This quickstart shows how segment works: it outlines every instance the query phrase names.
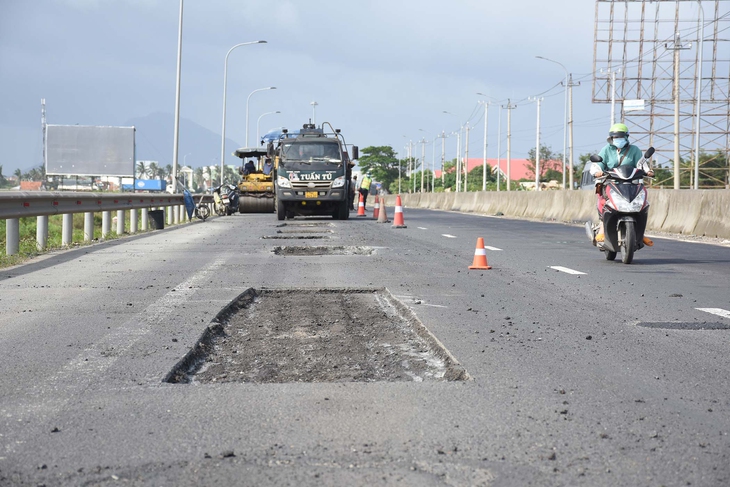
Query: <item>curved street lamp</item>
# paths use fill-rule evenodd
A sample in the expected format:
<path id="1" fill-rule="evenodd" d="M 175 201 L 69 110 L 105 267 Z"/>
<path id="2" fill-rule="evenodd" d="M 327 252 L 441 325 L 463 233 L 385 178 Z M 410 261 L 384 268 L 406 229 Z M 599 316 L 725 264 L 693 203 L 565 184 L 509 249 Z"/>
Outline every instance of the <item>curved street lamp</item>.
<path id="1" fill-rule="evenodd" d="M 223 185 L 224 173 L 225 147 L 226 108 L 227 84 L 227 66 L 228 58 L 231 52 L 238 47 L 246 45 L 268 43 L 264 40 L 260 40 L 256 41 L 253 41 L 241 43 L 235 45 L 229 49 L 225 57 L 224 65 L 223 86 L 223 106 L 221 144 L 220 173 L 220 184 Z"/>
<path id="2" fill-rule="evenodd" d="M 249 102 L 250 98 L 253 94 L 257 92 L 276 89 L 276 87 L 266 87 L 264 88 L 260 88 L 253 91 L 248 95 L 246 105 L 246 128 L 245 147 L 249 148 L 248 147 L 249 120 Z"/>
<path id="3" fill-rule="evenodd" d="M 536 58 L 548 61 L 557 64 L 562 67 L 565 73 L 564 94 L 564 123 L 563 146 L 563 177 L 562 186 L 564 190 L 566 187 L 566 171 L 567 167 L 566 162 L 566 146 L 568 117 L 567 114 L 568 92 L 569 80 L 569 74 L 567 68 L 562 63 L 540 56 L 535 56 Z M 572 164 L 572 160 L 571 158 L 570 181 L 570 188 L 572 191 L 572 175 L 573 171 Z M 539 154 L 539 148 L 536 148 L 537 153 Z"/>
<path id="4" fill-rule="evenodd" d="M 267 115 L 274 114 L 278 114 L 282 112 L 278 111 L 270 111 L 272 112 L 268 112 L 264 113 L 258 117 L 257 124 L 257 132 L 256 143 L 260 145 L 259 125 L 260 119 Z"/>

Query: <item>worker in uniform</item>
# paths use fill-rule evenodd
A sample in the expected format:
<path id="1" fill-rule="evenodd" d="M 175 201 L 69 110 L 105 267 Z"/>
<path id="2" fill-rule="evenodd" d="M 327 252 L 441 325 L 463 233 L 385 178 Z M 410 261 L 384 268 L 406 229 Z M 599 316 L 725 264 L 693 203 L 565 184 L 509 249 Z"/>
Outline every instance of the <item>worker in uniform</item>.
<path id="1" fill-rule="evenodd" d="M 366 173 L 361 180 L 360 185 L 359 191 L 363 198 L 363 204 L 366 208 L 366 203 L 372 181 L 371 177 Z"/>

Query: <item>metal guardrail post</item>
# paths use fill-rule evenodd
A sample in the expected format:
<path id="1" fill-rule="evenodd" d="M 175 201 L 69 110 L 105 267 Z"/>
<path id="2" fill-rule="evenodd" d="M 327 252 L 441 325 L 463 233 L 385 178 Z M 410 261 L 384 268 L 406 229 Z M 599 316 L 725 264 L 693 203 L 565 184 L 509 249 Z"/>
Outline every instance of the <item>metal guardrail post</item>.
<path id="1" fill-rule="evenodd" d="M 136 209 L 131 209 L 130 212 L 130 234 L 135 234 L 138 230 L 138 213 Z"/>
<path id="2" fill-rule="evenodd" d="M 142 210 L 141 208 L 141 230 L 143 231 L 147 231 L 148 229 L 148 219 L 149 215 L 148 214 L 149 210 L 147 208 L 143 208 Z"/>
<path id="3" fill-rule="evenodd" d="M 36 228 L 36 246 L 38 251 L 42 251 L 47 247 L 48 241 L 48 216 L 45 215 L 37 217 Z"/>
<path id="4" fill-rule="evenodd" d="M 102 238 L 107 238 L 111 232 L 111 211 L 102 211 Z"/>
<path id="5" fill-rule="evenodd" d="M 117 210 L 117 219 L 116 232 L 118 236 L 120 236 L 124 234 L 125 222 L 125 214 L 124 210 Z"/>
<path id="6" fill-rule="evenodd" d="M 62 215 L 62 246 L 70 246 L 72 242 L 73 238 L 73 213 L 67 213 Z"/>
<path id="7" fill-rule="evenodd" d="M 19 218 L 14 218 L 12 219 L 6 219 L 6 255 L 12 255 L 19 253 Z"/>
<path id="8" fill-rule="evenodd" d="M 84 212 L 84 241 L 89 242 L 93 240 L 94 234 L 94 226 L 93 228 L 94 220 L 94 214 L 91 212 Z"/>

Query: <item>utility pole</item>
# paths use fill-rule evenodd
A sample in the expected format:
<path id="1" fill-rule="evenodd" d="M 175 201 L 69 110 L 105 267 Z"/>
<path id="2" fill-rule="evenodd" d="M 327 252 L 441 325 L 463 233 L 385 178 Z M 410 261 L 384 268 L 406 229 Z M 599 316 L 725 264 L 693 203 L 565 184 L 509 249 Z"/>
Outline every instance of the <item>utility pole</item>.
<path id="1" fill-rule="evenodd" d="M 465 150 L 464 165 L 464 191 L 468 193 L 468 176 L 469 168 L 468 170 L 469 152 L 469 134 L 470 128 L 468 122 L 467 122 L 465 130 L 466 130 Z"/>
<path id="2" fill-rule="evenodd" d="M 420 192 L 424 194 L 424 179 L 426 162 L 425 157 L 425 147 L 426 141 L 425 137 L 421 140 L 422 148 L 422 154 L 421 161 L 422 159 L 421 181 L 421 185 Z"/>
<path id="3" fill-rule="evenodd" d="M 689 46 L 682 46 L 680 42 L 680 36 L 677 31 L 673 46 L 671 48 L 667 42 L 665 45 L 666 50 L 674 50 L 674 78 L 673 95 L 675 108 L 674 117 L 674 189 L 680 189 L 680 109 L 680 50 L 689 49 Z"/>
<path id="4" fill-rule="evenodd" d="M 535 173 L 536 191 L 540 191 L 540 113 L 541 101 L 544 99 L 539 97 L 537 98 L 533 98 L 537 104 L 537 111 L 536 134 L 536 141 L 535 164 Z"/>
<path id="5" fill-rule="evenodd" d="M 482 191 L 486 191 L 487 153 L 488 141 L 487 143 L 488 113 L 488 108 L 489 102 L 485 101 L 478 102 L 484 104 L 484 129 L 483 152 L 483 172 Z"/>
<path id="6" fill-rule="evenodd" d="M 498 135 L 497 150 L 498 154 L 497 161 L 497 191 L 500 191 L 501 153 L 501 113 L 503 106 L 500 104 L 498 114 Z"/>
<path id="7" fill-rule="evenodd" d="M 442 140 L 441 162 L 441 171 L 442 187 L 445 191 L 445 186 L 444 188 L 445 182 L 444 174 L 445 162 L 445 141 L 446 135 L 444 131 L 441 132 L 443 133 L 439 136 Z"/>
<path id="8" fill-rule="evenodd" d="M 569 76 L 569 80 L 567 85 L 568 89 L 568 140 L 569 162 L 569 180 L 570 190 L 574 190 L 574 157 L 573 134 L 573 123 L 572 86 L 580 86 L 580 82 L 574 83 L 572 79 L 572 72 Z M 565 175 L 564 173 L 563 181 L 565 182 Z"/>
<path id="9" fill-rule="evenodd" d="M 183 0 L 180 0 L 178 38 L 177 64 L 176 77 L 176 96 L 175 109 L 174 132 L 173 159 L 172 183 L 173 187 L 173 193 L 177 193 L 177 179 L 178 157 L 179 135 L 180 94 L 181 76 L 182 39 L 183 35 Z"/>
<path id="10" fill-rule="evenodd" d="M 508 110 L 507 115 L 507 177 L 506 179 L 507 191 L 511 191 L 511 111 L 517 107 L 516 105 L 512 105 L 509 99 L 506 107 L 503 107 Z"/>

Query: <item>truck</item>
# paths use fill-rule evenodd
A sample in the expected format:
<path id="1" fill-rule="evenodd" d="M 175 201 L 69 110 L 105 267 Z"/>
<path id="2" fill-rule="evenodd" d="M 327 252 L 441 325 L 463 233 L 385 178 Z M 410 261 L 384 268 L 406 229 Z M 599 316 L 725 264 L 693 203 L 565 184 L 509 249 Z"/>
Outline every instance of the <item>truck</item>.
<path id="1" fill-rule="evenodd" d="M 298 134 L 290 136 L 287 129 L 283 129 L 280 138 L 267 144 L 267 154 L 273 159 L 276 216 L 278 220 L 300 216 L 331 215 L 333 219 L 345 220 L 349 218 L 349 206 L 354 188 L 351 187 L 352 161 L 359 157 L 358 146 L 352 146 L 352 160 L 347 150 L 347 145 L 340 129 L 334 129 L 330 123 L 325 122 L 318 128 L 312 123 L 304 124 Z M 325 126 L 329 129 L 326 133 Z"/>

